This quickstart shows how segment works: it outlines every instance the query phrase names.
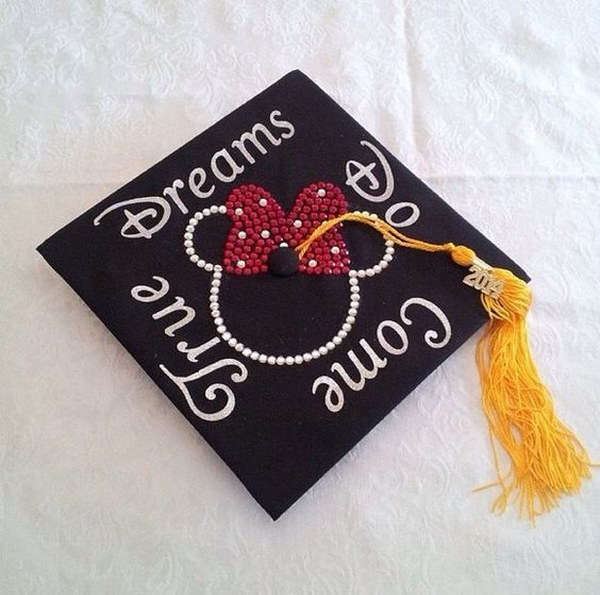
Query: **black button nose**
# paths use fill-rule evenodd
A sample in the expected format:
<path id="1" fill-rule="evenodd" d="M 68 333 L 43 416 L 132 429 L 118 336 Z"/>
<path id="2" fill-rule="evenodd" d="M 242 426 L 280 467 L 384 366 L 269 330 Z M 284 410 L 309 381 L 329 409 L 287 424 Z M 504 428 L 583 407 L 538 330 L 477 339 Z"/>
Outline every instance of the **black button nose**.
<path id="1" fill-rule="evenodd" d="M 298 255 L 294 249 L 290 247 L 278 247 L 269 254 L 268 263 L 269 271 L 274 275 L 284 277 L 293 275 L 298 271 L 299 263 L 299 259 Z"/>

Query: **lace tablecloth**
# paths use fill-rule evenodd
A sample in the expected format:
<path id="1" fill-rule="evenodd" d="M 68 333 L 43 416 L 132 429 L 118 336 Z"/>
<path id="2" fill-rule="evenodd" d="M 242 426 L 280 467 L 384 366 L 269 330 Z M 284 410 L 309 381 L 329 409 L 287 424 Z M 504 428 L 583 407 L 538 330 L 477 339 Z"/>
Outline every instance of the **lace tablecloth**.
<path id="1" fill-rule="evenodd" d="M 567 500 L 533 528 L 511 511 L 499 519 L 488 513 L 493 494 L 469 491 L 493 478 L 486 427 L 480 407 L 472 340 L 444 364 L 278 522 L 272 522 L 230 472 L 74 294 L 35 253 L 35 246 L 64 224 L 291 69 L 300 67 L 462 214 L 519 262 L 532 275 L 536 301 L 530 322 L 534 350 L 564 420 L 577 431 L 597 461 L 600 457 L 599 345 L 600 132 L 600 12 L 595 1 L 554 2 L 316 1 L 9 2 L 0 0 L 0 334 L 0 593 L 378 593 L 551 593 L 588 594 L 600 592 L 600 476 L 587 483 L 581 495 Z"/>

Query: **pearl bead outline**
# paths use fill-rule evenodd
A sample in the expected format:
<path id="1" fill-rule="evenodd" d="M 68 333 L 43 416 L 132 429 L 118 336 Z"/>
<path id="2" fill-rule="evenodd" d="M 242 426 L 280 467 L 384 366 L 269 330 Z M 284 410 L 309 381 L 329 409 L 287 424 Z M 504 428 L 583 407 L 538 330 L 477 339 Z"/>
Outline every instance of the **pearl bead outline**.
<path id="1" fill-rule="evenodd" d="M 382 272 L 392 260 L 395 252 L 394 244 L 390 239 L 385 242 L 385 252 L 381 260 L 374 266 L 362 269 L 353 269 L 349 270 L 350 303 L 345 320 L 338 332 L 326 343 L 309 352 L 293 355 L 268 355 L 252 349 L 236 339 L 227 328 L 220 310 L 219 295 L 223 269 L 221 265 L 211 263 L 201 259 L 195 250 L 193 241 L 196 227 L 201 220 L 214 214 L 226 214 L 227 210 L 225 205 L 214 205 L 197 212 L 189 220 L 184 233 L 184 247 L 186 253 L 193 264 L 213 274 L 209 296 L 209 309 L 218 333 L 223 341 L 243 356 L 260 363 L 272 365 L 299 365 L 317 359 L 338 347 L 346 338 L 354 325 L 360 304 L 360 297 L 359 278 L 372 277 Z"/>
<path id="2" fill-rule="evenodd" d="M 243 356 L 260 363 L 274 365 L 299 365 L 316 359 L 327 354 L 341 344 L 351 331 L 356 319 L 360 304 L 360 293 L 359 282 L 356 276 L 349 276 L 350 296 L 350 301 L 346 316 L 341 327 L 335 335 L 323 345 L 301 354 L 289 355 L 278 355 L 262 353 L 249 347 L 234 337 L 227 327 L 221 311 L 219 296 L 222 279 L 222 270 L 214 270 L 209 299 L 211 312 L 216 329 L 222 340 Z"/>

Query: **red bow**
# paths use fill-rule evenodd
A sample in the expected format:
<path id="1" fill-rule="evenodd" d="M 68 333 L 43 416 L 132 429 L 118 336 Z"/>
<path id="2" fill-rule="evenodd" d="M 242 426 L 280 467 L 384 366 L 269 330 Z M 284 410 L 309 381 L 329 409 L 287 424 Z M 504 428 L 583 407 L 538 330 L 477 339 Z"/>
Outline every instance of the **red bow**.
<path id="1" fill-rule="evenodd" d="M 299 193 L 290 212 L 286 214 L 272 195 L 261 187 L 252 184 L 241 186 L 233 190 L 227 199 L 225 205 L 233 223 L 225 245 L 223 264 L 228 273 L 248 275 L 268 272 L 267 261 L 270 253 L 282 245 L 294 248 L 305 240 L 320 223 L 347 212 L 347 201 L 340 189 L 330 183 L 319 182 L 311 184 Z M 329 231 L 313 243 L 300 262 L 298 271 L 312 274 L 344 274 L 348 272 L 350 261 L 345 243 L 338 228 Z"/>

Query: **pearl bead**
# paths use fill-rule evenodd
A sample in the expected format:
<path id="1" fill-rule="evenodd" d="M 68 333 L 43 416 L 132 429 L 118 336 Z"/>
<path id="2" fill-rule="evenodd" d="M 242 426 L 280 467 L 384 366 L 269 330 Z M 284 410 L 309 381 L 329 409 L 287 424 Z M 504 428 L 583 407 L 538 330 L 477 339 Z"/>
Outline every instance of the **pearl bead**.
<path id="1" fill-rule="evenodd" d="M 343 329 L 339 331 L 337 335 L 339 337 L 342 339 L 346 338 L 348 333 L 344 330 Z"/>
<path id="2" fill-rule="evenodd" d="M 190 258 L 191 262 L 196 263 L 198 262 L 199 258 L 200 257 L 196 254 L 192 254 Z"/>
<path id="3" fill-rule="evenodd" d="M 336 345 L 335 345 L 333 341 L 330 341 L 326 343 L 325 347 L 330 351 L 334 349 Z"/>
<path id="4" fill-rule="evenodd" d="M 244 268 L 246 264 L 244 260 L 239 260 L 237 263 L 237 267 L 240 268 Z"/>
<path id="5" fill-rule="evenodd" d="M 195 254 L 195 249 L 192 247 L 188 247 L 186 250 L 186 254 L 191 255 Z"/>
<path id="6" fill-rule="evenodd" d="M 214 322 L 216 325 L 220 325 L 224 324 L 224 322 L 223 318 L 219 317 L 216 317 L 214 321 Z"/>
<path id="7" fill-rule="evenodd" d="M 200 259 L 197 264 L 200 267 L 204 268 L 206 264 L 206 261 L 202 259 Z"/>
<path id="8" fill-rule="evenodd" d="M 332 341 L 336 346 L 341 344 L 342 343 L 342 339 L 337 335 L 334 337 L 333 337 Z"/>
<path id="9" fill-rule="evenodd" d="M 239 208 L 236 208 L 234 212 L 235 214 L 239 216 L 243 214 L 243 209 Z"/>
<path id="10" fill-rule="evenodd" d="M 312 259 L 308 261 L 308 266 L 312 268 L 316 267 L 317 263 L 317 261 L 313 259 Z"/>
<path id="11" fill-rule="evenodd" d="M 213 268 L 213 264 L 211 263 L 206 263 L 205 267 L 204 267 L 206 271 L 211 272 L 212 272 Z"/>
<path id="12" fill-rule="evenodd" d="M 216 205 L 212 205 L 210 208 L 210 212 L 211 214 L 215 214 L 219 212 L 219 207 Z"/>
<path id="13" fill-rule="evenodd" d="M 357 271 L 358 277 L 363 278 L 366 276 L 366 272 L 362 269 Z"/>
<path id="14" fill-rule="evenodd" d="M 227 207 L 225 205 L 221 205 L 220 207 L 219 205 L 218 212 L 221 214 L 226 214 L 227 210 Z"/>
<path id="15" fill-rule="evenodd" d="M 190 233 L 194 231 L 195 229 L 196 228 L 192 225 L 187 225 L 185 229 L 187 230 L 185 231 Z"/>
<path id="16" fill-rule="evenodd" d="M 184 233 L 184 238 L 185 240 L 189 240 L 193 239 L 193 234 L 189 232 L 185 232 L 187 233 Z"/>
<path id="17" fill-rule="evenodd" d="M 340 248 L 337 246 L 333 246 L 331 249 L 331 253 L 336 255 L 340 253 Z"/>
<path id="18" fill-rule="evenodd" d="M 322 355 L 326 355 L 328 351 L 326 347 L 324 346 L 320 346 L 318 349 L 319 353 Z"/>
<path id="19" fill-rule="evenodd" d="M 261 230 L 260 236 L 264 239 L 266 239 L 270 237 L 270 232 L 267 230 L 263 230 L 262 232 Z"/>
<path id="20" fill-rule="evenodd" d="M 261 198 L 259 201 L 259 205 L 263 207 L 267 206 L 268 202 L 266 198 Z"/>
<path id="21" fill-rule="evenodd" d="M 303 361 L 306 362 L 311 361 L 313 356 L 312 355 L 311 353 L 304 353 L 302 356 Z"/>
<path id="22" fill-rule="evenodd" d="M 276 359 L 277 366 L 278 365 L 284 365 L 285 363 L 285 357 L 281 356 L 278 356 Z"/>
<path id="23" fill-rule="evenodd" d="M 303 356 L 301 355 L 296 355 L 294 358 L 294 362 L 297 364 L 299 364 L 303 363 Z"/>
<path id="24" fill-rule="evenodd" d="M 193 246 L 193 242 L 189 239 L 184 241 L 184 245 L 185 247 L 189 247 Z"/>
<path id="25" fill-rule="evenodd" d="M 211 311 L 211 314 L 213 318 L 218 319 L 220 316 L 220 311 L 217 309 L 213 309 L 215 310 Z M 215 323 L 218 324 L 220 324 L 216 321 L 215 319 Z"/>
<path id="26" fill-rule="evenodd" d="M 350 308 L 348 311 L 348 315 L 352 316 L 356 316 L 358 312 L 359 311 L 355 308 Z"/>
<path id="27" fill-rule="evenodd" d="M 219 334 L 223 335 L 226 331 L 226 326 L 221 324 L 222 325 L 217 326 L 217 328 L 216 329 Z"/>
<path id="28" fill-rule="evenodd" d="M 222 339 L 225 341 L 229 341 L 232 337 L 231 333 L 227 331 L 222 334 Z"/>
<path id="29" fill-rule="evenodd" d="M 382 267 L 378 264 L 376 265 L 374 265 L 373 268 L 374 273 L 377 274 L 381 273 L 382 269 Z"/>
<path id="30" fill-rule="evenodd" d="M 292 356 L 287 356 L 285 359 L 285 363 L 288 365 L 293 365 L 295 361 L 294 357 Z"/>
<path id="31" fill-rule="evenodd" d="M 391 240 L 386 240 L 385 245 L 388 247 L 392 247 L 394 246 L 394 242 Z"/>
<path id="32" fill-rule="evenodd" d="M 347 323 L 344 323 L 342 326 L 342 330 L 348 332 L 352 329 L 352 325 Z"/>
<path id="33" fill-rule="evenodd" d="M 388 262 L 392 261 L 393 257 L 391 254 L 385 254 L 382 260 Z"/>
<path id="34" fill-rule="evenodd" d="M 296 220 L 294 220 L 293 225 L 295 228 L 299 228 L 302 227 L 302 221 L 298 219 Z"/>
<path id="35" fill-rule="evenodd" d="M 276 359 L 275 356 L 268 356 L 267 361 L 268 364 L 273 365 L 276 363 Z"/>
<path id="36" fill-rule="evenodd" d="M 210 294 L 215 295 L 217 295 L 219 292 L 219 288 L 215 287 L 211 287 L 210 292 Z"/>
<path id="37" fill-rule="evenodd" d="M 357 277 L 358 274 L 356 270 L 350 270 L 349 273 L 349 277 L 353 278 Z"/>
<path id="38" fill-rule="evenodd" d="M 210 295 L 209 297 L 209 301 L 212 302 L 218 302 L 218 295 Z"/>
<path id="39" fill-rule="evenodd" d="M 258 352 L 254 351 L 253 350 L 250 354 L 250 359 L 254 361 L 258 360 L 260 355 Z"/>
<path id="40" fill-rule="evenodd" d="M 207 216 L 209 216 L 211 214 L 211 210 L 208 208 L 206 208 L 202 210 L 202 215 Z"/>
<path id="41" fill-rule="evenodd" d="M 242 352 L 245 348 L 244 344 L 239 342 L 235 345 L 234 349 L 238 352 Z"/>
<path id="42" fill-rule="evenodd" d="M 357 286 L 359 283 L 358 279 L 353 277 L 354 278 L 350 278 L 349 282 L 351 286 Z"/>
<path id="43" fill-rule="evenodd" d="M 268 358 L 265 354 L 260 354 L 258 358 L 259 363 L 263 363 L 263 364 L 267 362 Z"/>
<path id="44" fill-rule="evenodd" d="M 326 190 L 321 188 L 317 190 L 317 195 L 320 197 L 325 197 L 326 195 Z"/>
<path id="45" fill-rule="evenodd" d="M 246 239 L 247 235 L 245 231 L 240 231 L 238 234 L 238 238 L 241 239 Z"/>
<path id="46" fill-rule="evenodd" d="M 386 261 L 381 261 L 379 265 L 382 269 L 384 269 L 388 267 L 389 263 Z"/>
<path id="47" fill-rule="evenodd" d="M 243 349 L 242 354 L 243 356 L 248 357 L 251 355 L 252 351 L 250 348 L 247 347 Z"/>
<path id="48" fill-rule="evenodd" d="M 237 339 L 236 339 L 233 337 L 228 340 L 228 345 L 235 348 L 235 347 L 237 344 Z"/>
<path id="49" fill-rule="evenodd" d="M 350 290 L 352 294 L 356 294 L 360 292 L 360 288 L 357 286 L 352 286 L 350 289 Z"/>
<path id="50" fill-rule="evenodd" d="M 311 353 L 311 355 L 313 359 L 317 359 L 319 358 L 321 354 L 319 351 L 320 350 L 313 350 Z"/>
<path id="51" fill-rule="evenodd" d="M 346 322 L 350 324 L 354 324 L 356 322 L 356 318 L 353 316 L 347 316 L 346 321 Z"/>
<path id="52" fill-rule="evenodd" d="M 375 273 L 373 269 L 372 268 L 368 268 L 366 271 L 366 275 L 370 277 L 373 277 Z"/>

